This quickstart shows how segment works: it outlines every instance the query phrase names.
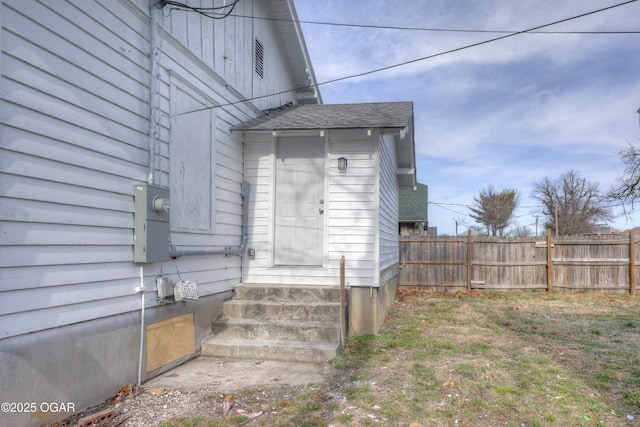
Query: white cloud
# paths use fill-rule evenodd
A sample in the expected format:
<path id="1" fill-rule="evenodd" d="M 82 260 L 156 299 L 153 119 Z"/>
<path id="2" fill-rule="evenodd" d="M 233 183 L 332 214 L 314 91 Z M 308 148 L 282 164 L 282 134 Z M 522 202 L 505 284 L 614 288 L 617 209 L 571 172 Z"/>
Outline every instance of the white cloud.
<path id="1" fill-rule="evenodd" d="M 420 181 L 429 184 L 431 201 L 470 205 L 475 195 L 488 185 L 520 189 L 525 204 L 536 205 L 530 198 L 531 184 L 547 176 L 554 178 L 571 169 L 580 170 L 587 179 L 599 182 L 603 190 L 612 184 L 621 169 L 618 152 L 630 142 L 638 143 L 640 135 L 636 111 L 640 105 L 639 54 L 640 35 L 592 35 L 524 34 L 514 37 L 382 72 L 320 87 L 326 103 L 413 100 L 415 105 L 417 162 Z M 354 0 L 317 2 L 296 0 L 299 17 L 306 20 L 416 27 L 499 30 L 521 30 L 611 5 L 609 0 L 579 1 L 535 0 L 470 2 L 466 0 L 411 0 L 400 2 Z M 348 76 L 434 54 L 499 36 L 495 34 L 420 32 L 305 25 L 303 29 L 319 82 Z M 640 2 L 547 28 L 566 31 L 639 30 Z M 454 212 L 430 206 L 430 223 L 451 233 Z M 532 223 L 531 208 L 523 211 L 523 222 Z M 463 215 L 469 212 L 463 207 L 459 210 Z"/>

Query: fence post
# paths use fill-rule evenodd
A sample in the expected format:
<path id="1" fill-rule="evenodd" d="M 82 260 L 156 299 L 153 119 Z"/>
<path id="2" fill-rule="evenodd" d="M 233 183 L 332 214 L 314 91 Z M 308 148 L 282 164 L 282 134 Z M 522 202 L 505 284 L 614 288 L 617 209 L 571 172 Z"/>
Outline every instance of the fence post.
<path id="1" fill-rule="evenodd" d="M 554 283 L 553 276 L 553 263 L 552 261 L 553 257 L 553 253 L 552 232 L 551 228 L 548 228 L 546 236 L 547 244 L 547 291 L 551 291 Z"/>
<path id="2" fill-rule="evenodd" d="M 341 347 L 345 347 L 346 341 L 346 323 L 345 319 L 346 315 L 345 304 L 345 257 L 343 254 L 340 261 L 340 343 Z"/>
<path id="3" fill-rule="evenodd" d="M 636 264 L 635 235 L 633 230 L 630 231 L 629 248 L 629 256 L 630 260 L 629 267 L 629 291 L 631 295 L 635 295 L 636 279 Z"/>
<path id="4" fill-rule="evenodd" d="M 473 247 L 472 234 L 471 230 L 468 230 L 467 235 L 467 290 L 471 292 L 471 281 L 473 277 L 472 264 Z"/>

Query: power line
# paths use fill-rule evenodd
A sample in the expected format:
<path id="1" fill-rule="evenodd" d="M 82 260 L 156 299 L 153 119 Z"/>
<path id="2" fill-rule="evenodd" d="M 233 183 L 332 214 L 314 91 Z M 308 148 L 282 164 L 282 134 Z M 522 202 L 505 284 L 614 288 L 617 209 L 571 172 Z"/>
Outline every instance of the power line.
<path id="1" fill-rule="evenodd" d="M 342 23 L 321 21 L 299 20 L 251 16 L 246 15 L 232 14 L 233 17 L 249 19 L 283 22 L 290 22 L 313 25 L 373 29 L 427 32 L 442 32 L 465 33 L 513 34 L 521 32 L 514 30 L 490 30 L 468 29 L 442 28 L 409 27 L 401 26 L 378 25 L 366 24 Z M 527 33 L 536 34 L 562 34 L 585 35 L 594 34 L 598 35 L 623 34 L 640 34 L 639 30 L 620 30 L 618 31 L 526 31 Z"/>
<path id="2" fill-rule="evenodd" d="M 429 204 L 432 204 L 437 206 L 448 211 L 455 213 L 459 215 L 465 216 L 469 216 L 469 214 L 467 213 L 463 213 L 447 207 L 441 204 L 433 202 L 429 202 Z"/>
<path id="3" fill-rule="evenodd" d="M 303 20 L 254 16 L 238 14 L 232 14 L 233 7 L 240 1 L 236 0 L 228 5 L 213 7 L 193 7 L 186 4 L 175 1 L 165 0 L 164 4 L 172 5 L 175 9 L 179 9 L 199 13 L 207 17 L 214 19 L 220 19 L 230 16 L 238 18 L 279 22 L 289 22 L 301 24 L 356 28 L 408 31 L 429 32 L 477 33 L 500 34 L 514 34 L 520 32 L 516 30 L 483 30 L 477 29 L 443 28 L 415 27 L 383 25 L 348 23 L 344 23 L 323 21 Z M 600 35 L 640 34 L 640 30 L 619 30 L 615 31 L 527 31 L 527 33 L 536 34 L 554 34 L 587 35 L 591 34 Z M 231 7 L 231 11 L 219 14 L 218 10 L 222 10 Z"/>
<path id="4" fill-rule="evenodd" d="M 452 206 L 466 207 L 468 208 L 472 207 L 471 205 L 467 204 L 457 203 L 437 202 L 428 202 L 439 205 Z M 540 206 L 534 205 L 536 206 L 517 206 L 516 208 L 524 209 L 526 208 L 531 209 L 535 209 L 544 207 L 540 205 Z"/>
<path id="5" fill-rule="evenodd" d="M 459 203 L 437 202 L 429 201 L 428 204 L 433 204 L 444 208 L 444 207 L 448 206 L 469 208 L 473 208 L 474 206 L 469 204 Z M 624 206 L 624 203 L 616 201 L 610 201 L 612 202 L 602 204 L 602 207 L 610 209 L 619 208 Z M 518 205 L 513 209 L 543 209 L 546 207 L 543 205 L 532 205 L 522 206 Z M 487 207 L 493 207 L 492 205 Z"/>
<path id="6" fill-rule="evenodd" d="M 537 30 L 594 14 L 632 3 L 638 0 L 630 0 L 625 2 L 603 8 L 571 17 L 555 21 L 550 23 L 511 33 L 498 37 L 452 49 L 438 53 L 392 65 L 356 74 L 349 76 L 326 81 L 317 86 L 333 83 L 344 80 L 364 76 L 391 69 L 449 54 L 494 42 Z"/>
<path id="7" fill-rule="evenodd" d="M 184 10 L 190 12 L 194 12 L 211 19 L 223 19 L 229 16 L 233 11 L 236 5 L 241 0 L 235 0 L 231 3 L 216 7 L 198 7 L 190 6 L 184 3 L 168 0 L 161 0 L 160 3 L 162 6 L 167 5 L 173 6 L 172 9 Z"/>
<path id="8" fill-rule="evenodd" d="M 488 44 L 519 35 L 532 32 L 555 25 L 588 16 L 629 4 L 639 0 L 629 0 L 627 1 L 595 10 L 530 28 L 525 30 L 515 32 L 483 41 L 470 44 L 423 57 L 367 71 L 325 81 L 320 83 L 312 84 L 293 89 L 284 90 L 265 95 L 257 96 L 236 101 L 186 112 L 181 114 L 186 114 L 210 109 L 220 107 L 230 106 L 248 101 L 251 101 L 284 94 L 286 93 L 307 90 L 342 81 L 365 76 L 415 63 L 465 50 L 483 45 Z"/>
<path id="9" fill-rule="evenodd" d="M 473 218 L 467 213 L 459 212 L 446 206 L 453 206 L 468 207 L 468 205 L 454 203 L 434 202 L 427 202 L 447 211 L 455 213 L 463 217 Z M 533 217 L 536 218 L 536 221 L 523 225 L 527 227 L 534 226 L 538 225 L 541 212 L 534 211 L 524 214 L 512 216 L 511 220 L 516 220 L 529 217 Z M 552 219 L 554 216 L 547 214 L 548 215 L 542 214 L 542 218 L 543 220 L 542 225 L 544 225 L 544 219 Z M 591 230 L 584 227 L 589 227 L 585 225 L 582 227 L 586 232 Z M 543 206 L 532 206 L 528 208 L 540 208 Z M 614 207 L 614 205 L 609 205 L 610 208 Z M 523 207 L 515 207 L 518 209 Z M 479 223 L 476 221 L 479 225 L 483 223 Z M 456 221 L 458 219 L 453 219 Z"/>

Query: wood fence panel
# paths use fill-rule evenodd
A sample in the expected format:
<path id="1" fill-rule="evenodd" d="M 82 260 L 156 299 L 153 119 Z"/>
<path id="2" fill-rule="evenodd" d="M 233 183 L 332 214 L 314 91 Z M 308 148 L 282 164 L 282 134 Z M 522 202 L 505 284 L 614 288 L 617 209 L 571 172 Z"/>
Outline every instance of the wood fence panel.
<path id="1" fill-rule="evenodd" d="M 399 277 L 400 286 L 406 288 L 422 288 L 426 287 L 435 292 L 444 292 L 452 290 L 461 290 L 467 286 L 466 279 L 466 243 L 464 239 L 440 238 L 427 239 L 423 238 L 403 238 L 400 242 L 400 251 L 401 267 Z"/>
<path id="2" fill-rule="evenodd" d="M 604 236 L 562 236 L 554 239 L 554 245 L 553 258 L 555 287 L 567 289 L 580 290 L 629 291 L 630 265 L 629 238 L 624 236 L 608 235 Z"/>
<path id="3" fill-rule="evenodd" d="M 635 283 L 640 262 L 636 236 L 620 235 L 591 235 L 587 236 L 567 236 L 543 238 L 496 238 L 472 236 L 451 238 L 400 238 L 400 263 L 399 288 L 417 288 L 437 292 L 452 292 L 469 289 L 507 290 L 526 289 L 548 289 L 585 290 L 635 293 Z M 550 241 L 551 253 L 546 252 Z M 469 245 L 473 250 L 467 254 Z"/>
<path id="4" fill-rule="evenodd" d="M 534 239 L 477 238 L 473 241 L 473 272 L 472 287 L 486 289 L 534 289 L 541 288 L 546 289 L 546 248 L 538 248 Z M 541 251 L 542 260 L 538 258 Z"/>

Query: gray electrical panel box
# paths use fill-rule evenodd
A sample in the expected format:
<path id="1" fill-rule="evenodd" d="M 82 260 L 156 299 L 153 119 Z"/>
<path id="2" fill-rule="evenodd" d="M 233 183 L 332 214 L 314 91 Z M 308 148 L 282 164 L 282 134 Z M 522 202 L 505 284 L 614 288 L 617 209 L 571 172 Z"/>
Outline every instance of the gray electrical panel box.
<path id="1" fill-rule="evenodd" d="M 134 185 L 135 207 L 134 244 L 134 262 L 139 263 L 158 262 L 170 260 L 170 208 L 169 189 L 149 184 Z"/>

